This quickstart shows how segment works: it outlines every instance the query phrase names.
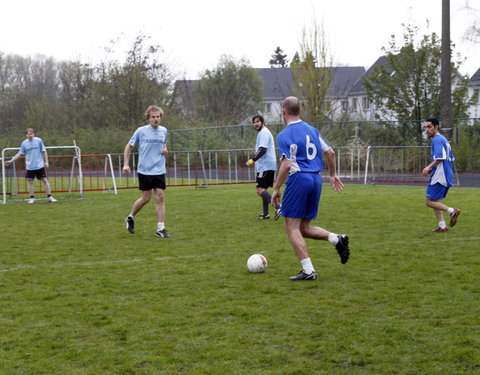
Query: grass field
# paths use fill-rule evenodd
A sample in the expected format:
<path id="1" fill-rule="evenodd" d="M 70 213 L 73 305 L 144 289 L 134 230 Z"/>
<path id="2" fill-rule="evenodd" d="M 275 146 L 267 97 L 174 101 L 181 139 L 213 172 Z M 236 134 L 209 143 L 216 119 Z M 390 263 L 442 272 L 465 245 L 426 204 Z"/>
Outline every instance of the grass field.
<path id="1" fill-rule="evenodd" d="M 478 219 L 480 214 L 478 189 L 452 188 L 445 202 L 463 208 L 457 226 L 446 233 L 431 233 L 436 224 L 432 211 L 424 205 L 424 187 L 347 185 L 344 193 L 336 194 L 326 184 L 317 223 L 332 231 L 350 235 L 351 259 L 342 266 L 334 248 L 326 242 L 309 241 L 310 254 L 320 278 L 313 282 L 291 282 L 287 278 L 301 270 L 283 230 L 283 219 L 258 222 L 260 202 L 253 185 L 214 186 L 196 190 L 188 186 L 167 189 L 167 228 L 173 239 L 156 239 L 153 202 L 136 217 L 136 235 L 127 234 L 123 221 L 139 191 L 121 190 L 118 196 L 98 192 L 86 193 L 84 200 L 60 198 L 58 204 L 13 202 L 0 206 L 0 374 L 393 374 L 480 374 L 480 253 Z M 245 266 L 248 256 L 259 251 L 270 261 L 266 274 L 249 274 Z"/>

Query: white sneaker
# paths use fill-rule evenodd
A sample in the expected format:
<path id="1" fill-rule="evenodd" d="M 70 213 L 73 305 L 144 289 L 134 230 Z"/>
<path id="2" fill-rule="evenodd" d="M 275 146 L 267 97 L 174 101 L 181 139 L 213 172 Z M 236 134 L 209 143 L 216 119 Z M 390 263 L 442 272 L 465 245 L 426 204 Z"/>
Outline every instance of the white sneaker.
<path id="1" fill-rule="evenodd" d="M 35 203 L 35 199 L 34 198 L 30 198 L 27 203 L 30 204 L 34 204 Z"/>
<path id="2" fill-rule="evenodd" d="M 48 201 L 51 203 L 56 203 L 57 201 L 53 196 L 49 196 L 51 197 L 48 197 Z"/>

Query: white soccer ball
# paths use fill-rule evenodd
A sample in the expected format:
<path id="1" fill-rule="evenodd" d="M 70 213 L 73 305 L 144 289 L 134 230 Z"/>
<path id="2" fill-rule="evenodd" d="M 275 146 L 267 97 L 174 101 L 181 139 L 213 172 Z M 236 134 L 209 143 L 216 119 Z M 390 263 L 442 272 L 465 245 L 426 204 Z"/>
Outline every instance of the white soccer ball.
<path id="1" fill-rule="evenodd" d="M 248 270 L 252 273 L 261 273 L 265 271 L 267 267 L 267 260 L 263 255 L 259 254 L 254 254 L 249 257 L 249 258 L 247 262 L 247 266 Z"/>

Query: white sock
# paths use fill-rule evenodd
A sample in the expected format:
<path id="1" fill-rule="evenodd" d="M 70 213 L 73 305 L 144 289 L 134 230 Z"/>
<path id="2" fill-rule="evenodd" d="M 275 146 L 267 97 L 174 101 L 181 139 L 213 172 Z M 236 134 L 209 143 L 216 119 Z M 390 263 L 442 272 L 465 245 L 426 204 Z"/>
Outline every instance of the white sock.
<path id="1" fill-rule="evenodd" d="M 301 263 L 303 270 L 306 274 L 310 274 L 315 271 L 315 270 L 311 262 L 310 258 L 306 258 L 306 259 L 301 260 Z"/>
<path id="2" fill-rule="evenodd" d="M 338 235 L 334 233 L 330 232 L 328 236 L 328 240 L 331 244 L 336 245 L 338 242 Z"/>
<path id="3" fill-rule="evenodd" d="M 133 220 L 135 217 L 131 212 L 128 216 L 132 218 Z"/>
<path id="4" fill-rule="evenodd" d="M 445 229 L 446 225 L 445 221 L 439 221 L 439 227 L 443 229 L 444 227 Z"/>
<path id="5" fill-rule="evenodd" d="M 157 225 L 157 230 L 160 231 L 164 229 L 165 229 L 165 223 L 163 222 L 158 222 Z"/>
<path id="6" fill-rule="evenodd" d="M 452 214 L 454 212 L 454 208 L 450 207 L 447 209 L 447 213 L 450 214 Z"/>

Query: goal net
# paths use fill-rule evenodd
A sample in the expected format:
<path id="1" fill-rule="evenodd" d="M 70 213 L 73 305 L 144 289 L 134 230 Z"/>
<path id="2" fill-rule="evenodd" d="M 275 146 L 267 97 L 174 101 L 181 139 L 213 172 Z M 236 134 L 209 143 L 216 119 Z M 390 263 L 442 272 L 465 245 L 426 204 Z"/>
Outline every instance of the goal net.
<path id="1" fill-rule="evenodd" d="M 60 193 L 68 197 L 83 198 L 83 186 L 81 152 L 79 146 L 46 146 L 49 162 L 49 167 L 47 170 L 47 174 L 51 189 L 52 194 L 56 194 Z M 5 162 L 11 159 L 19 150 L 19 148 L 6 148 L 2 150 L 1 159 L 1 170 L 2 202 L 21 200 L 29 198 L 27 183 L 24 177 L 26 168 L 24 158 L 19 158 L 7 168 Z M 46 194 L 43 183 L 36 179 L 34 183 L 34 190 L 36 199 L 46 199 Z"/>

